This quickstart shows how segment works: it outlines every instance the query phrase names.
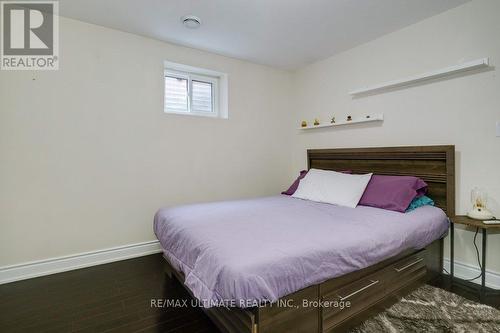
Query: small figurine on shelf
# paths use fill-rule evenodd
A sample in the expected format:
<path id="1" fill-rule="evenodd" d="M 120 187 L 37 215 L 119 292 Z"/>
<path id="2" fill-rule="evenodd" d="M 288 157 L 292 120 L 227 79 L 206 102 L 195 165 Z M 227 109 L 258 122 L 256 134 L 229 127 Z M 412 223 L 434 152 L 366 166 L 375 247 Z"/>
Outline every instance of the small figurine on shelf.
<path id="1" fill-rule="evenodd" d="M 307 122 L 306 121 L 302 121 L 301 123 L 301 127 L 307 127 Z"/>
<path id="2" fill-rule="evenodd" d="M 316 118 L 314 120 L 314 125 L 317 126 L 320 124 L 319 120 L 320 119 Z"/>
<path id="3" fill-rule="evenodd" d="M 352 121 L 352 117 L 351 116 L 347 116 L 347 121 Z"/>
<path id="4" fill-rule="evenodd" d="M 331 119 L 331 123 L 334 124 L 335 123 L 335 119 L 334 115 Z"/>

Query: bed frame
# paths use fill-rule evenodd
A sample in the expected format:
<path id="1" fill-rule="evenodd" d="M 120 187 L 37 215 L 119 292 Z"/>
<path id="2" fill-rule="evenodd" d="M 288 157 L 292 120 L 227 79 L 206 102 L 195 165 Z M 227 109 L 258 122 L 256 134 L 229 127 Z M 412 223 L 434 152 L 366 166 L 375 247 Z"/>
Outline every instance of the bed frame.
<path id="1" fill-rule="evenodd" d="M 253 308 L 228 308 L 220 307 L 204 309 L 206 313 L 222 332 L 228 333 L 333 332 L 343 331 L 396 302 L 398 298 L 431 279 L 440 276 L 443 266 L 443 238 L 434 242 L 424 249 L 395 253 L 393 257 L 370 267 L 305 288 L 282 298 L 275 303 Z M 409 175 L 416 176 L 426 181 L 429 186 L 429 194 L 440 208 L 444 210 L 448 216 L 454 216 L 455 204 L 455 176 L 454 145 L 445 146 L 422 146 L 375 148 L 333 149 L 313 149 L 307 151 L 308 168 L 331 170 L 351 170 L 355 173 L 372 173 L 384 175 Z M 165 273 L 170 277 L 174 276 L 183 284 L 184 278 L 182 273 L 174 270 L 166 259 Z M 346 304 L 350 302 L 351 307 L 326 307 L 325 305 Z M 303 306 L 304 300 L 325 306 Z"/>

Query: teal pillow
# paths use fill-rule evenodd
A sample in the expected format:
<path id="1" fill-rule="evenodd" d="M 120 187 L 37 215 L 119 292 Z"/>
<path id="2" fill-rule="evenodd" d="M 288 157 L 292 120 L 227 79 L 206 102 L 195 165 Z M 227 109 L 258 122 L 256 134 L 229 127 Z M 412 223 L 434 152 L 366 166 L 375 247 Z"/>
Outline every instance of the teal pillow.
<path id="1" fill-rule="evenodd" d="M 414 199 L 412 201 L 406 210 L 406 212 L 409 212 L 417 208 L 428 205 L 434 206 L 434 201 L 430 198 L 424 195 L 425 196 L 421 196 Z"/>

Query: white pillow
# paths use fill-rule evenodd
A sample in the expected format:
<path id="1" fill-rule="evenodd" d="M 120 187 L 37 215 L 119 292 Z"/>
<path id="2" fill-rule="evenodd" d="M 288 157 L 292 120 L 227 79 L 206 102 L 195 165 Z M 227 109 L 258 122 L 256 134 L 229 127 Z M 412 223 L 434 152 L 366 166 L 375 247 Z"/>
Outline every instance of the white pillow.
<path id="1" fill-rule="evenodd" d="M 324 170 L 314 169 L 310 169 L 304 178 L 300 182 L 298 188 L 292 197 L 297 198 L 349 207 L 355 208 L 360 200 L 371 178 L 372 174 L 354 175 Z"/>

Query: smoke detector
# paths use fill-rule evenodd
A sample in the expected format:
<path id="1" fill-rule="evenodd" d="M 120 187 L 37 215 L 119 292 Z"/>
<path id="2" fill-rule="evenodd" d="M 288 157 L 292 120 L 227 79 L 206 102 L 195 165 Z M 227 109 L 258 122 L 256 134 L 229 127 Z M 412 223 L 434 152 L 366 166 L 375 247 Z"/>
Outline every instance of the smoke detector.
<path id="1" fill-rule="evenodd" d="M 182 22 L 184 26 L 190 29 L 195 29 L 199 28 L 201 24 L 201 20 L 197 16 L 189 15 L 181 18 L 181 22 Z"/>

